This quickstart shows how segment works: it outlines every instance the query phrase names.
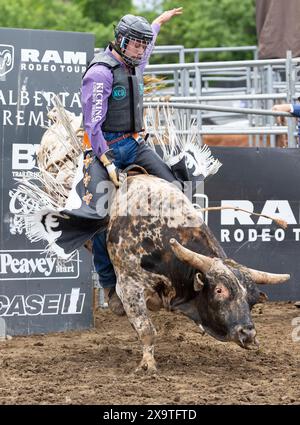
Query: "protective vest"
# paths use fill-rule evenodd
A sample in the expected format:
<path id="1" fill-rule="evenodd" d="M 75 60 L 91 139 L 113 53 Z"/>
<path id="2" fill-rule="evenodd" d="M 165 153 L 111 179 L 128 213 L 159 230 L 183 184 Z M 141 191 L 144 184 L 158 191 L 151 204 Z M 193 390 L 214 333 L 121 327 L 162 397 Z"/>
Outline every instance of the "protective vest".
<path id="1" fill-rule="evenodd" d="M 112 91 L 108 101 L 108 108 L 105 121 L 102 125 L 102 131 L 113 132 L 140 132 L 143 128 L 143 93 L 144 89 L 143 82 L 143 75 L 139 68 L 133 68 L 133 75 L 128 75 L 121 66 L 120 63 L 105 52 L 96 54 L 94 58 L 89 65 L 87 70 L 96 64 L 100 64 L 109 68 L 113 75 L 113 82 Z"/>

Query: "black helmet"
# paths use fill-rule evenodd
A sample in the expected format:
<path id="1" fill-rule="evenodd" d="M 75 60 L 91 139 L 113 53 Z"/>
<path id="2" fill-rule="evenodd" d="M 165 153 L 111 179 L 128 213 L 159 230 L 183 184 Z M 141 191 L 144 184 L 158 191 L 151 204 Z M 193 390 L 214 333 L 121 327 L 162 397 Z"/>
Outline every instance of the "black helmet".
<path id="1" fill-rule="evenodd" d="M 121 56 L 127 64 L 131 66 L 135 66 L 139 64 L 142 58 L 133 58 L 126 54 L 125 53 L 128 43 L 131 40 L 142 42 L 145 48 L 152 41 L 153 37 L 153 33 L 152 28 L 148 21 L 144 17 L 136 16 L 129 14 L 124 16 L 123 16 L 115 28 L 115 46 L 116 50 Z"/>

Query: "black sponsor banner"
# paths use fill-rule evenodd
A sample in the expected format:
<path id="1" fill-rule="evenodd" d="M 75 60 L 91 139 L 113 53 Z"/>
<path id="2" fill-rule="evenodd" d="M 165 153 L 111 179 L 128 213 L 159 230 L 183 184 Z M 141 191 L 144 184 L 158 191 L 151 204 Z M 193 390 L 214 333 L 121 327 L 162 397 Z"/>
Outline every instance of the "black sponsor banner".
<path id="1" fill-rule="evenodd" d="M 71 262 L 60 261 L 55 257 L 47 257 L 44 251 L 45 246 L 42 242 L 30 243 L 26 238 L 21 216 L 32 208 L 32 204 L 29 200 L 21 210 L 18 192 L 13 191 L 17 186 L 15 179 L 25 176 L 33 176 L 39 171 L 36 167 L 36 149 L 48 123 L 47 113 L 52 107 L 53 94 L 59 94 L 65 107 L 77 116 L 81 115 L 80 91 L 81 77 L 93 55 L 94 47 L 94 36 L 90 34 L 69 32 L 34 30 L 0 29 L 0 129 L 1 151 L 1 226 L 0 259 L 0 319 L 8 334 L 17 335 L 90 327 L 93 323 L 92 310 L 91 257 L 84 249 L 78 252 Z"/>
<path id="2" fill-rule="evenodd" d="M 224 210 L 216 212 L 208 212 L 208 224 L 221 244 L 228 256 L 242 264 L 261 270 L 277 273 L 291 273 L 291 278 L 287 283 L 276 285 L 269 285 L 262 287 L 271 300 L 300 300 L 300 268 L 299 264 L 300 246 L 300 191 L 299 187 L 300 173 L 300 149 L 262 148 L 211 148 L 212 154 L 224 164 L 216 175 L 211 177 L 205 185 L 205 191 L 209 200 L 209 206 L 225 206 L 229 205 L 285 220 L 288 224 L 287 229 L 283 229 L 267 218 L 254 216 L 240 211 Z"/>

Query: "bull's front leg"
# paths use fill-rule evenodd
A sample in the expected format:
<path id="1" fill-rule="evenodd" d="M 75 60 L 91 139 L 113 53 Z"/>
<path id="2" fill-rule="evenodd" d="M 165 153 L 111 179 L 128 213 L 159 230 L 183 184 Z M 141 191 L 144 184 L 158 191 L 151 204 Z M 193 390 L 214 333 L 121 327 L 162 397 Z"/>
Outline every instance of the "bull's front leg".
<path id="1" fill-rule="evenodd" d="M 148 317 L 143 285 L 130 278 L 126 277 L 126 281 L 124 283 L 118 279 L 116 290 L 122 302 L 129 321 L 136 331 L 143 346 L 143 357 L 141 362 L 135 372 L 147 372 L 152 373 L 156 372 L 156 363 L 154 357 L 154 348 L 156 332 L 153 324 Z"/>

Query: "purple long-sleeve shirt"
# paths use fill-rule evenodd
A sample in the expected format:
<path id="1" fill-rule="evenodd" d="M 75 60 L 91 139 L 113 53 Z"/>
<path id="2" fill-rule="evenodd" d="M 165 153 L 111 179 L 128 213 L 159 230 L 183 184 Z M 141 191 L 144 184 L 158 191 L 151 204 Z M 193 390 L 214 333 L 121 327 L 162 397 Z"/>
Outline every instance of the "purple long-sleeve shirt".
<path id="1" fill-rule="evenodd" d="M 108 103 L 108 99 L 111 95 L 113 82 L 113 75 L 110 69 L 103 65 L 95 64 L 87 72 L 82 82 L 81 100 L 84 119 L 84 126 L 91 142 L 92 149 L 99 158 L 108 148 L 106 141 L 102 132 L 102 125 L 106 118 Z M 142 72 L 143 72 L 148 62 L 154 46 L 156 38 L 160 29 L 160 24 L 152 24 L 152 28 L 154 35 L 152 43 L 148 47 L 139 66 Z M 107 47 L 105 52 L 116 59 L 108 47 Z M 121 66 L 126 70 L 126 65 L 120 61 Z"/>

